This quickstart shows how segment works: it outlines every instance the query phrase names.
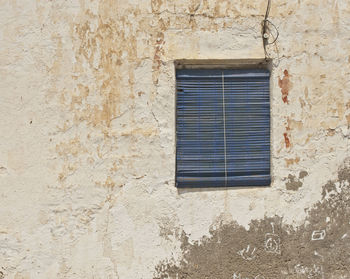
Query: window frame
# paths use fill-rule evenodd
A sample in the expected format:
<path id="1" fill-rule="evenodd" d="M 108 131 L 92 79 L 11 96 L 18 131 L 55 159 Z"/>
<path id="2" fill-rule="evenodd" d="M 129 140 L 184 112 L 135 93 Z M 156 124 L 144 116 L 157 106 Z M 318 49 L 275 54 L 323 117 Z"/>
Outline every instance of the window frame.
<path id="1" fill-rule="evenodd" d="M 271 114 L 272 116 L 271 95 L 271 88 L 272 64 L 270 59 L 238 59 L 234 60 L 176 60 L 174 64 L 175 66 L 175 186 L 180 189 L 185 188 L 241 188 L 264 187 L 270 187 L 272 183 L 272 121 Z M 234 70 L 257 69 L 269 70 L 269 113 L 268 117 L 269 121 L 269 169 L 269 185 L 237 185 L 215 186 L 179 186 L 177 182 L 178 174 L 178 146 L 177 127 L 178 121 L 177 117 L 178 111 L 178 102 L 177 71 L 182 69 L 199 70 L 199 69 L 218 70 Z"/>

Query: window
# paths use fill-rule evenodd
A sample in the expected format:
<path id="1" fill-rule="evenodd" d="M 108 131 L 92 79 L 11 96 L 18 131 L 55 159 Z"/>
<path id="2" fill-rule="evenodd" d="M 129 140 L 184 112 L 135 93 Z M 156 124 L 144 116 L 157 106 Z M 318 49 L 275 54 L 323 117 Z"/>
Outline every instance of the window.
<path id="1" fill-rule="evenodd" d="M 270 185 L 270 122 L 269 71 L 265 69 L 177 69 L 176 75 L 176 187 L 219 187 L 242 186 L 265 186 Z"/>

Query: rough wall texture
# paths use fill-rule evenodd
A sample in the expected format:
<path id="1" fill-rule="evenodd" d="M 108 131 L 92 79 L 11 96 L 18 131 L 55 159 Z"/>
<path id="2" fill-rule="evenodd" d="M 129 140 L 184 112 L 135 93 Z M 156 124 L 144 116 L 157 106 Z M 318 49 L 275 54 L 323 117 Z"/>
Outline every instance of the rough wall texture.
<path id="1" fill-rule="evenodd" d="M 274 57 L 271 82 L 272 150 L 272 186 L 267 188 L 178 190 L 174 186 L 175 137 L 174 59 L 259 59 L 264 57 L 260 27 L 267 4 L 265 0 L 177 0 L 33 1 L 0 0 L 0 100 L 0 188 L 0 278 L 225 278 L 243 279 L 294 278 L 350 278 L 350 218 L 349 169 L 350 81 L 350 2 L 341 0 L 273 0 L 270 17 L 281 33 L 277 44 L 269 47 L 269 53 Z"/>

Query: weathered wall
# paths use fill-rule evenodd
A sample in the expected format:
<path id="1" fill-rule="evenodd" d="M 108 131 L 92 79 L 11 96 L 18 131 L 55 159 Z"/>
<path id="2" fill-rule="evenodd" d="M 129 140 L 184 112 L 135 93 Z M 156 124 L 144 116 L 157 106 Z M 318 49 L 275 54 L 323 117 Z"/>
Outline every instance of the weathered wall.
<path id="1" fill-rule="evenodd" d="M 346 160 L 349 154 L 350 96 L 350 2 L 343 0 L 273 0 L 270 17 L 281 33 L 277 43 L 268 50 L 275 57 L 271 80 L 272 152 L 272 186 L 267 188 L 177 190 L 174 186 L 175 143 L 174 138 L 174 59 L 235 59 L 264 57 L 260 27 L 268 1 L 190 0 L 33 1 L 0 0 L 0 119 L 0 203 L 0 278 L 168 278 L 232 278 L 236 279 L 301 278 L 350 278 L 350 218 L 349 167 Z"/>

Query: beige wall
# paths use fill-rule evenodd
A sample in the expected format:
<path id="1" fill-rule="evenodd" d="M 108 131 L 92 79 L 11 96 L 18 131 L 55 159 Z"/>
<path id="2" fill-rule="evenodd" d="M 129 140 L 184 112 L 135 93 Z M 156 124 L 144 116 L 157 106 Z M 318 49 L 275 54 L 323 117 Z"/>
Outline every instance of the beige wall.
<path id="1" fill-rule="evenodd" d="M 349 278 L 350 224 L 348 178 L 344 162 L 349 155 L 350 93 L 350 2 L 343 0 L 272 0 L 271 19 L 281 33 L 276 45 L 269 49 L 274 64 L 271 77 L 272 157 L 272 186 L 265 188 L 177 190 L 174 185 L 175 140 L 174 135 L 175 85 L 174 59 L 264 59 L 260 26 L 268 1 L 191 0 L 41 1 L 0 0 L 0 6 L 0 221 L 0 278 L 166 278 L 166 273 L 174 278 L 233 278 Z M 265 248 L 269 232 L 280 236 L 280 246 L 276 253 Z M 227 239 L 228 251 L 203 237 L 211 235 Z M 211 265 L 213 269 L 206 273 L 206 260 L 213 256 L 224 261 Z M 326 232 L 325 239 L 312 241 L 313 230 Z M 201 240 L 202 246 L 193 246 L 195 240 Z M 255 248 L 250 258 L 243 255 Z M 271 268 L 269 262 L 279 263 Z"/>

